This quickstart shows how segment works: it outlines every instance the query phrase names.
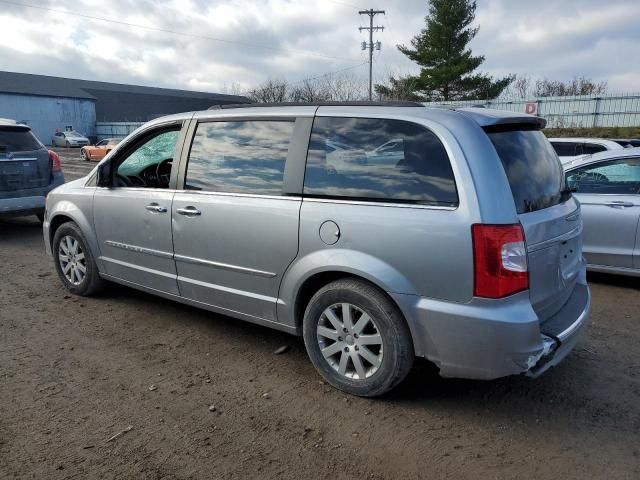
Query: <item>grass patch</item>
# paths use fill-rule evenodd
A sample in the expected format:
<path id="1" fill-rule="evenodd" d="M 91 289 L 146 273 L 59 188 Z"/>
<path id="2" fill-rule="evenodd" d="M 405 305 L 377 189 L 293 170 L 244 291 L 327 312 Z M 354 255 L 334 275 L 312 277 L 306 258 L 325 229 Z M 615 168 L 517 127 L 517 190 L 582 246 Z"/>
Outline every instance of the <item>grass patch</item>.
<path id="1" fill-rule="evenodd" d="M 557 129 L 548 128 L 543 130 L 543 131 L 547 137 L 579 137 L 602 138 L 619 138 L 623 139 L 636 138 L 640 138 L 640 127 L 597 127 L 593 128 L 567 128 Z"/>

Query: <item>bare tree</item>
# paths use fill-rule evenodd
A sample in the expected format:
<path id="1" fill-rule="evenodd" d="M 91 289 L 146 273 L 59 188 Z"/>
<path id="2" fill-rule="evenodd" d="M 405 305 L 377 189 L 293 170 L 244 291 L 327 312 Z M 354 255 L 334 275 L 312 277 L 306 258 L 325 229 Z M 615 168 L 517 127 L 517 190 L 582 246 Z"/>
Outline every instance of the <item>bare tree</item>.
<path id="1" fill-rule="evenodd" d="M 534 96 L 533 91 L 533 81 L 529 75 L 516 75 L 514 80 L 503 92 L 500 98 L 510 98 L 525 99 Z"/>
<path id="2" fill-rule="evenodd" d="M 535 88 L 534 93 L 536 97 L 563 96 L 586 95 L 601 95 L 606 93 L 608 86 L 606 81 L 598 82 L 583 76 L 575 77 L 570 81 L 564 82 L 560 80 L 549 80 L 545 78 L 535 82 Z"/>
<path id="3" fill-rule="evenodd" d="M 253 102 L 264 103 L 274 103 L 283 102 L 288 100 L 288 95 L 290 90 L 290 86 L 286 80 L 282 79 L 269 79 L 261 85 L 249 90 L 246 94 Z"/>
<path id="4" fill-rule="evenodd" d="M 269 79 L 245 93 L 252 101 L 262 103 L 269 103 L 289 101 L 302 102 L 337 101 L 361 100 L 367 97 L 367 85 L 365 80 L 361 78 L 346 72 L 342 72 L 304 80 L 294 83 L 290 83 L 285 80 Z"/>

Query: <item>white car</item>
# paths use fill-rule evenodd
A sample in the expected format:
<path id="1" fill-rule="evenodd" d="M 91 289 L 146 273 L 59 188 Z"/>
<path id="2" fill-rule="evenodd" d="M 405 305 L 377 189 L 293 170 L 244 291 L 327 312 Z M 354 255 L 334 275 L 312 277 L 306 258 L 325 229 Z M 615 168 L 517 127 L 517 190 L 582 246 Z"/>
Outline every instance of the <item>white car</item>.
<path id="1" fill-rule="evenodd" d="M 590 270 L 636 276 L 640 276 L 640 232 L 638 228 L 640 220 L 640 148 L 626 148 L 617 150 L 582 156 L 563 164 L 568 185 L 574 192 L 574 196 L 580 201 L 583 221 L 583 252 Z"/>
<path id="2" fill-rule="evenodd" d="M 64 131 L 66 132 L 57 131 L 52 138 L 52 146 L 68 147 L 80 147 L 85 146 L 90 144 L 89 139 L 79 133 L 75 131 Z"/>
<path id="3" fill-rule="evenodd" d="M 623 149 L 624 147 L 615 141 L 598 138 L 549 138 L 550 142 L 563 163 L 567 160 L 586 154 L 593 154 L 605 151 Z"/>

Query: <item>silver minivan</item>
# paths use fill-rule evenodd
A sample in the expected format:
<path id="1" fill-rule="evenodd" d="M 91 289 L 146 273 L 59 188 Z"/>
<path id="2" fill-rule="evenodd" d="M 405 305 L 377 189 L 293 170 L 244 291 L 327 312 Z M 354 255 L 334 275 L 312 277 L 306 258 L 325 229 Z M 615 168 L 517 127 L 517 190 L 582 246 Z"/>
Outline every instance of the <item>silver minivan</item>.
<path id="1" fill-rule="evenodd" d="M 373 103 L 224 107 L 152 120 L 125 139 L 85 178 L 64 185 L 48 196 L 43 239 L 64 285 L 76 295 L 92 295 L 108 280 L 230 316 L 303 336 L 310 359 L 321 375 L 333 386 L 359 396 L 377 396 L 393 388 L 407 375 L 417 355 L 434 363 L 442 376 L 487 379 L 517 374 L 536 376 L 562 360 L 575 344 L 590 312 L 590 298 L 582 255 L 580 206 L 566 187 L 560 160 L 541 131 L 545 120 L 529 115 L 478 108 L 432 109 L 416 103 L 377 104 Z M 395 144 L 393 156 L 382 147 L 391 141 Z M 338 162 L 335 145 L 341 145 Z"/>

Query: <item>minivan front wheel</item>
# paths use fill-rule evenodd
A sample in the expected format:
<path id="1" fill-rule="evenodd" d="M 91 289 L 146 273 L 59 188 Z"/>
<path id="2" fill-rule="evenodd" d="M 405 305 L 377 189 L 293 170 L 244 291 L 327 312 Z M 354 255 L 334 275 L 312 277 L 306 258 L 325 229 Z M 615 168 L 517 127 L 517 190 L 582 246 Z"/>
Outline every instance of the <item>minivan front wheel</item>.
<path id="1" fill-rule="evenodd" d="M 83 296 L 88 296 L 100 290 L 104 283 L 99 275 L 97 266 L 84 237 L 78 226 L 72 222 L 67 222 L 60 226 L 55 233 L 52 246 L 52 252 L 57 273 L 67 289 L 72 293 Z"/>
<path id="2" fill-rule="evenodd" d="M 315 294 L 307 306 L 303 321 L 304 340 L 310 359 L 318 371 L 331 385 L 350 394 L 368 397 L 381 395 L 395 387 L 406 377 L 414 361 L 414 353 L 410 333 L 402 315 L 386 295 L 373 285 L 358 279 L 343 279 L 328 284 Z"/>

